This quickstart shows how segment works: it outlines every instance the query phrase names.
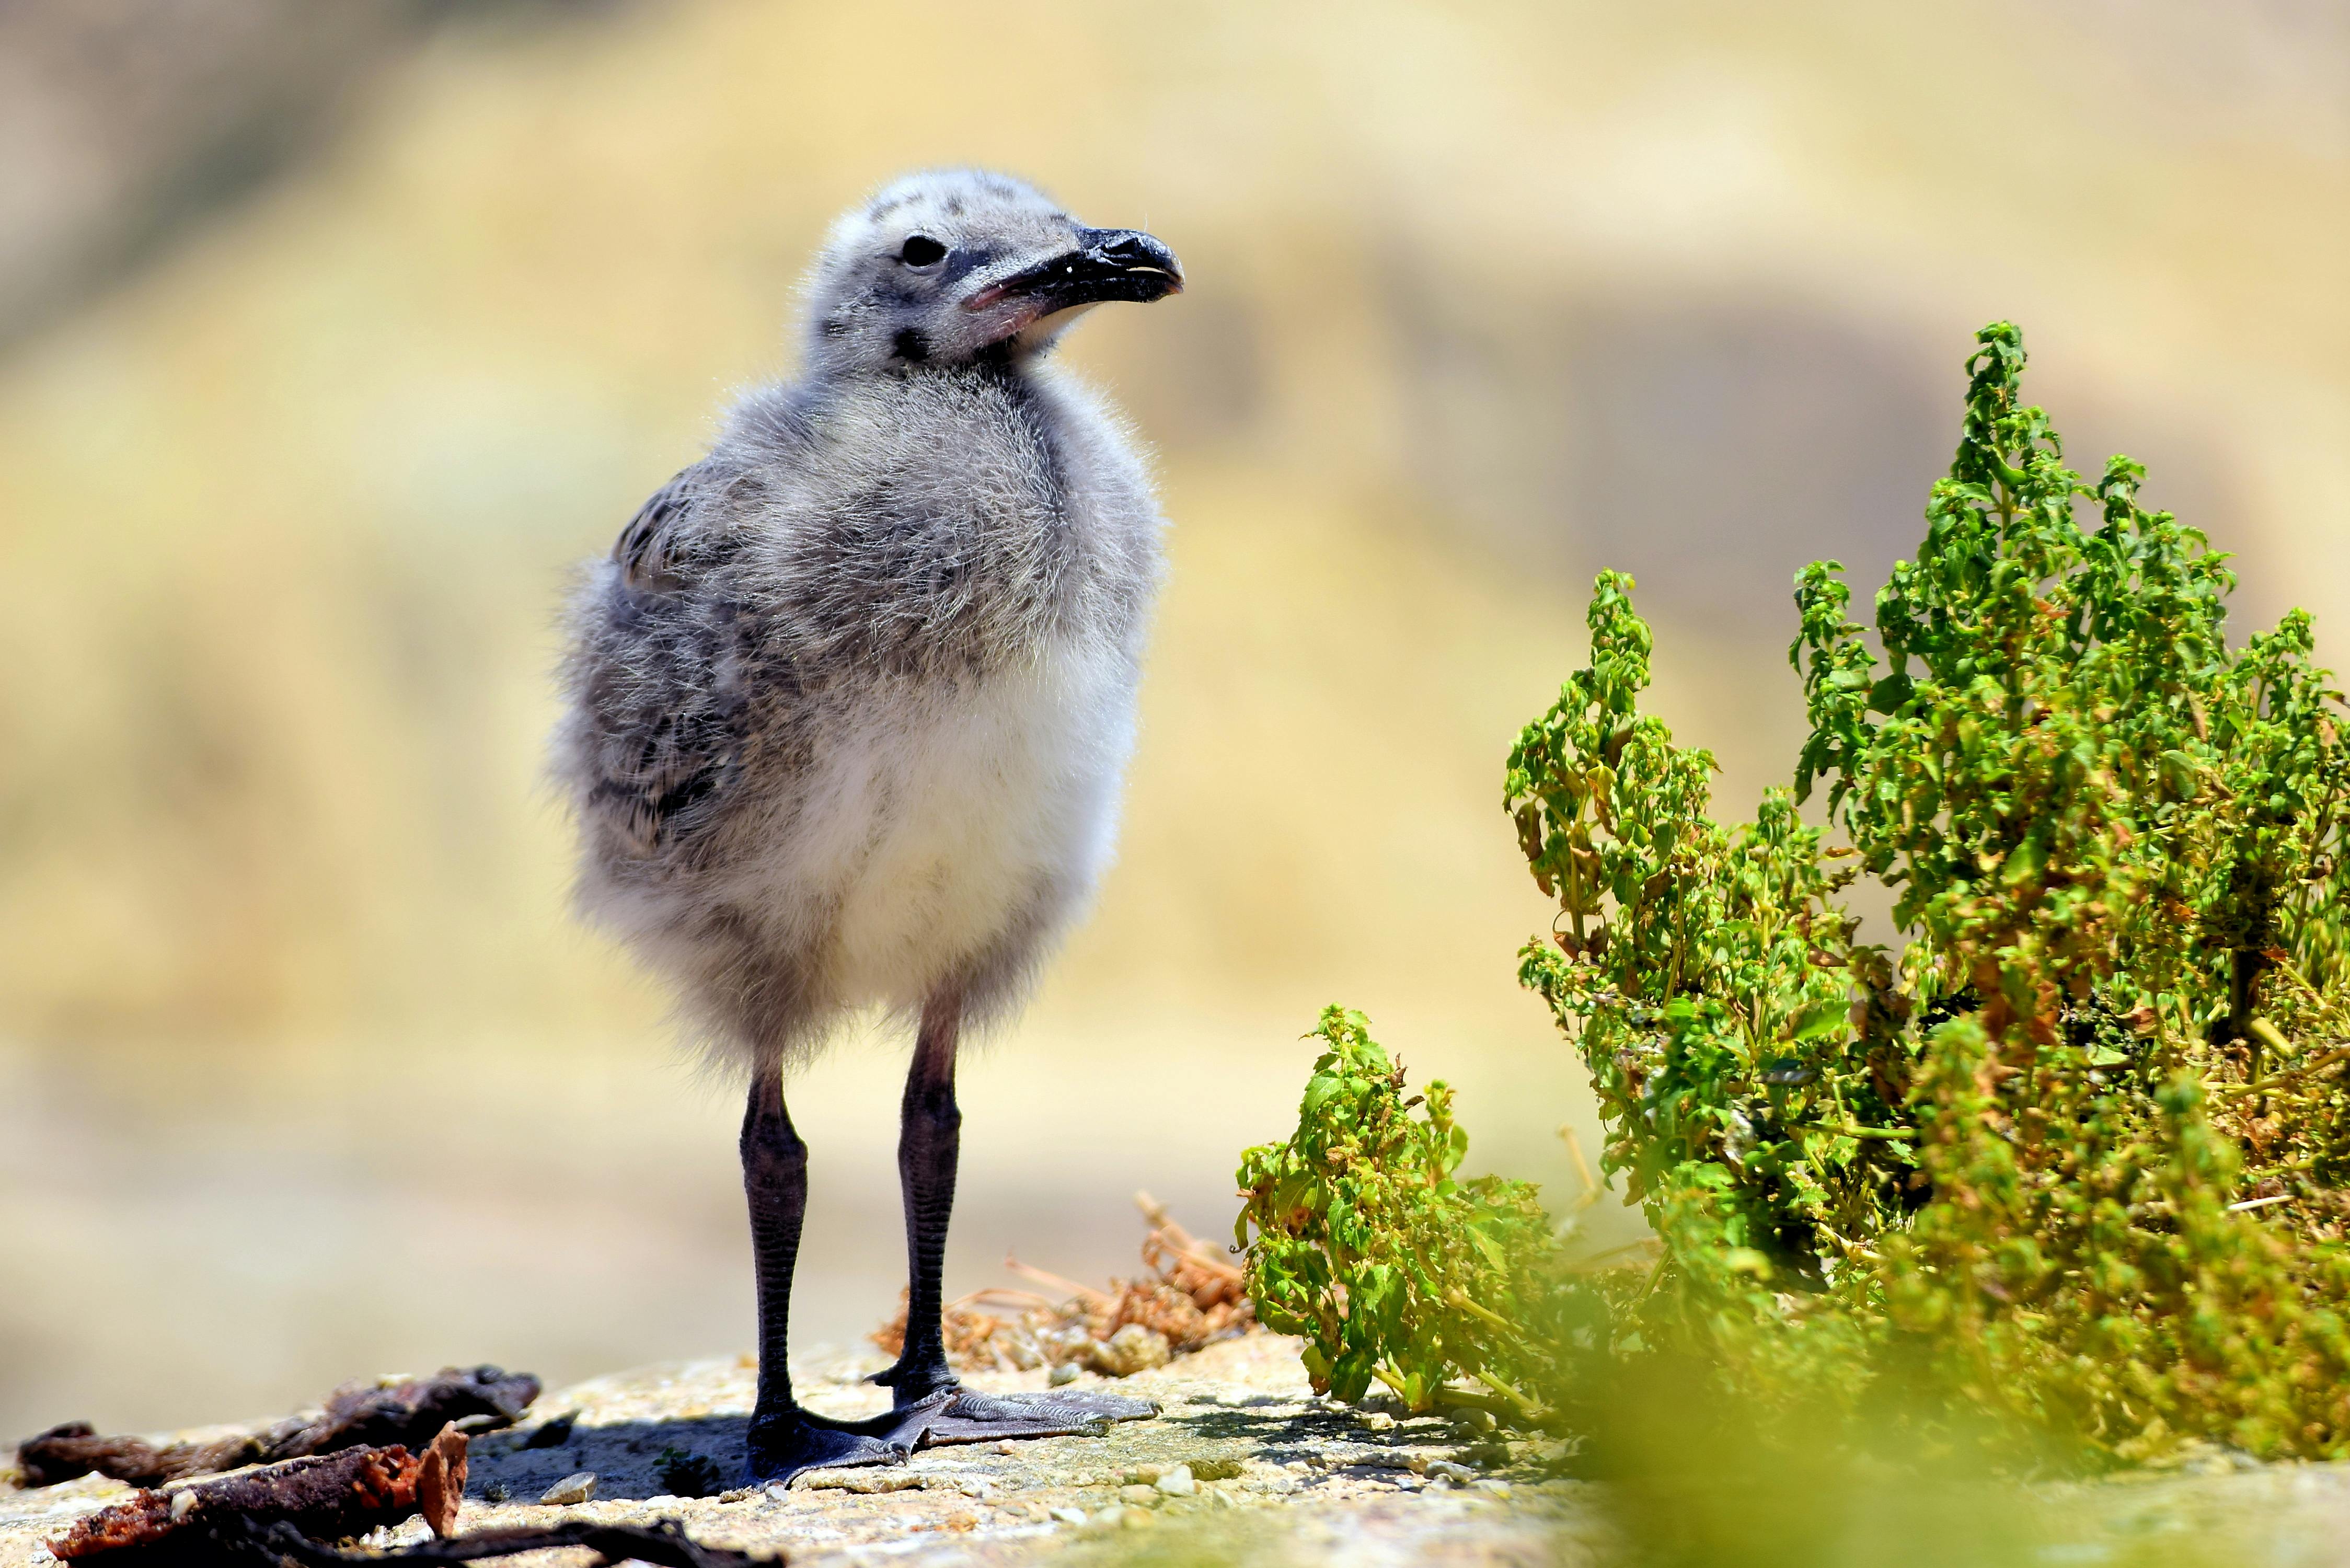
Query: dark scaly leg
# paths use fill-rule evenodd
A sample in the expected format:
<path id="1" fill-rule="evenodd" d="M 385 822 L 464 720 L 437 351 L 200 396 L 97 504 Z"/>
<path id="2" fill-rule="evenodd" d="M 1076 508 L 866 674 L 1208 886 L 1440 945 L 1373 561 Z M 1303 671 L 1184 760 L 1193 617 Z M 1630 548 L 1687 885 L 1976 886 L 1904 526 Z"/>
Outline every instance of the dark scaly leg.
<path id="1" fill-rule="evenodd" d="M 925 1005 L 902 1099 L 899 1164 L 908 1244 L 909 1288 L 906 1339 L 897 1364 L 871 1379 L 894 1389 L 894 1404 L 900 1408 L 960 1386 L 948 1364 L 943 1339 L 942 1269 L 957 1176 L 961 1114 L 955 1097 L 954 1079 L 961 1011 L 960 998 L 948 992 Z"/>
<path id="2" fill-rule="evenodd" d="M 812 1415 L 796 1404 L 786 1359 L 789 1299 L 806 1210 L 806 1149 L 793 1126 L 785 1105 L 778 1069 L 771 1065 L 755 1070 L 741 1133 L 740 1148 L 754 1242 L 759 1333 L 757 1397 L 749 1433 L 749 1471 L 754 1481 L 781 1480 L 814 1467 L 890 1462 L 903 1458 L 910 1445 L 891 1440 L 898 1420 L 894 1415 L 871 1423 L 842 1423 Z"/>
<path id="3" fill-rule="evenodd" d="M 894 1388 L 894 1406 L 904 1420 L 891 1437 L 909 1447 L 994 1439 L 1101 1433 L 1110 1422 L 1155 1415 L 1158 1407 L 1149 1402 L 1084 1391 L 997 1397 L 964 1391 L 948 1364 L 943 1337 L 942 1267 L 956 1181 L 961 1116 L 953 1088 L 961 1013 L 961 996 L 944 992 L 926 1003 L 901 1104 L 899 1161 L 910 1269 L 906 1340 L 898 1362 L 871 1381 Z"/>

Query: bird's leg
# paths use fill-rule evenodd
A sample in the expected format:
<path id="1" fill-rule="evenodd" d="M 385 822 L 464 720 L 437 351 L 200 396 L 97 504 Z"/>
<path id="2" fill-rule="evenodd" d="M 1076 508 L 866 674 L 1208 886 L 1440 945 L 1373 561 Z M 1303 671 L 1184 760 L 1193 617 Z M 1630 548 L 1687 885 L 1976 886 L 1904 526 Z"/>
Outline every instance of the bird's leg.
<path id="1" fill-rule="evenodd" d="M 759 1332 L 756 1403 L 749 1428 L 749 1469 L 753 1481 L 779 1480 L 816 1466 L 892 1462 L 904 1458 L 911 1442 L 894 1440 L 899 1420 L 893 1416 L 867 1423 L 844 1423 L 815 1416 L 799 1407 L 793 1392 L 786 1355 L 789 1299 L 806 1210 L 806 1149 L 790 1120 L 783 1097 L 779 1070 L 770 1064 L 754 1071 L 739 1142 L 754 1242 Z"/>
<path id="2" fill-rule="evenodd" d="M 952 1070 L 959 1007 L 951 1002 L 929 1007 L 907 1090 L 899 1162 L 904 1181 L 911 1279 L 907 1345 L 898 1366 L 876 1379 L 897 1385 L 892 1410 L 863 1421 L 844 1421 L 816 1416 L 796 1403 L 786 1362 L 788 1307 L 806 1209 L 806 1150 L 785 1108 L 779 1073 L 771 1065 L 754 1075 L 740 1141 L 754 1248 L 759 1324 L 758 1395 L 749 1430 L 749 1470 L 754 1482 L 779 1481 L 819 1467 L 897 1462 L 919 1446 L 997 1438 L 1099 1433 L 1108 1422 L 1155 1414 L 1154 1405 L 1092 1395 L 996 1397 L 963 1392 L 946 1364 L 941 1321 L 942 1251 L 952 1199 L 960 1116 L 953 1099 Z"/>
<path id="3" fill-rule="evenodd" d="M 905 1342 L 898 1363 L 871 1379 L 894 1389 L 894 1411 L 901 1423 L 891 1436 L 910 1448 L 1007 1438 L 1101 1434 L 1111 1422 L 1155 1416 L 1158 1407 L 1150 1402 L 1085 1391 L 997 1396 L 964 1391 L 948 1364 L 943 1335 L 942 1265 L 956 1179 L 961 1117 L 954 1093 L 954 1069 L 961 1013 L 961 996 L 947 992 L 926 1003 L 901 1106 L 899 1163 L 907 1231 L 910 1277 Z"/>
<path id="4" fill-rule="evenodd" d="M 899 1159 L 909 1256 L 909 1289 L 905 1340 L 898 1363 L 871 1380 L 894 1389 L 894 1405 L 902 1407 L 960 1385 L 948 1365 L 943 1337 L 942 1268 L 957 1175 L 961 1116 L 955 1096 L 954 1076 L 961 1011 L 960 996 L 949 991 L 926 1003 L 902 1100 Z"/>

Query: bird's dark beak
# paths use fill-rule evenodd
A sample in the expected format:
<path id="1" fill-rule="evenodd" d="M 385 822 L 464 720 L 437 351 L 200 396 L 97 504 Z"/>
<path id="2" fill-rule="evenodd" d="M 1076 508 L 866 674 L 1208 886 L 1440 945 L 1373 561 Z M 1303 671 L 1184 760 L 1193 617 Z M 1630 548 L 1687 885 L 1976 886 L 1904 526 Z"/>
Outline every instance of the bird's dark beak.
<path id="1" fill-rule="evenodd" d="M 963 302 L 966 310 L 982 311 L 1013 297 L 1024 302 L 1039 317 L 1082 306 L 1108 301 L 1151 302 L 1182 291 L 1184 275 L 1174 254 L 1156 238 L 1138 231 L 1080 229 L 1076 235 L 1076 248 L 981 288 Z"/>

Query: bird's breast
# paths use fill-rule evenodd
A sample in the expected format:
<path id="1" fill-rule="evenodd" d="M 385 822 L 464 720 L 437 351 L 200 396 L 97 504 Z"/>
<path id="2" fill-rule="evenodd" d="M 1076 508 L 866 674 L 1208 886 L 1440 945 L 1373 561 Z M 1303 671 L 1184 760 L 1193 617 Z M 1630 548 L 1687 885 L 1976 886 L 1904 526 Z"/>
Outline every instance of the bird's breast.
<path id="1" fill-rule="evenodd" d="M 776 847 L 799 906 L 827 912 L 820 945 L 832 992 L 845 1003 L 915 1002 L 941 978 L 1027 929 L 1050 927 L 1055 910 L 1089 891 L 1110 854 L 1118 783 L 1133 736 L 1131 664 L 1113 652 L 1062 643 L 1024 665 L 961 680 L 888 683 L 843 715 L 810 768 L 787 840 Z"/>

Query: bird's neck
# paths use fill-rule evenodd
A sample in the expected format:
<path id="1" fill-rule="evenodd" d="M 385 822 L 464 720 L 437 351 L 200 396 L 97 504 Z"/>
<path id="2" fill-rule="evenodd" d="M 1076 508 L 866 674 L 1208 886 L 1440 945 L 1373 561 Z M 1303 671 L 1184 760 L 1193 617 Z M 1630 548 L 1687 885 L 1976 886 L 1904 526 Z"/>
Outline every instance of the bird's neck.
<path id="1" fill-rule="evenodd" d="M 1054 344 L 1051 340 L 1031 342 L 1015 336 L 989 345 L 969 357 L 952 359 L 931 358 L 910 358 L 896 354 L 879 358 L 834 353 L 813 356 L 808 369 L 816 378 L 843 383 L 902 379 L 913 377 L 967 378 L 982 380 L 1029 378 L 1045 363 Z"/>

